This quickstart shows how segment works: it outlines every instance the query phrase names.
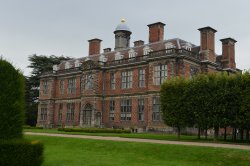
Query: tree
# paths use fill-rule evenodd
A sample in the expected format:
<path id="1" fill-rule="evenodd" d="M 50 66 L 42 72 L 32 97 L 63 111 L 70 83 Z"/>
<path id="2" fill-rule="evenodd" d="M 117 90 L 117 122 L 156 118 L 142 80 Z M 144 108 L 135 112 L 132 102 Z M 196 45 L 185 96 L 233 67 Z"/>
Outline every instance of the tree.
<path id="1" fill-rule="evenodd" d="M 163 118 L 164 122 L 168 125 L 176 128 L 177 130 L 177 134 L 179 140 L 180 136 L 181 128 L 186 127 L 192 122 L 192 116 L 190 116 L 191 111 L 187 111 L 186 107 L 188 99 L 187 99 L 185 95 L 188 84 L 184 77 L 177 77 L 176 78 L 169 80 L 165 81 L 162 86 L 161 89 L 161 109 L 163 114 Z"/>
<path id="2" fill-rule="evenodd" d="M 202 129 L 205 130 L 205 136 L 207 139 L 207 130 L 211 125 L 209 117 L 209 101 L 206 99 L 208 99 L 209 89 L 206 87 L 208 79 L 207 75 L 203 74 L 198 74 L 189 81 L 189 85 L 186 92 L 186 96 L 188 99 L 188 103 L 187 107 L 186 107 L 188 111 L 192 112 L 194 118 L 193 121 L 195 125 L 198 129 L 198 139 L 200 139 L 200 133 Z"/>
<path id="3" fill-rule="evenodd" d="M 8 62 L 2 59 L 0 59 L 0 92 L 0 139 L 9 139 L 22 138 L 22 126 L 24 122 L 24 104 L 25 106 L 24 99 L 24 78 L 22 74 L 17 70 Z"/>
<path id="4" fill-rule="evenodd" d="M 36 124 L 37 116 L 37 111 L 38 107 L 37 101 L 38 103 L 39 90 L 40 78 L 41 74 L 48 71 L 52 71 L 53 67 L 53 65 L 57 65 L 61 63 L 61 62 L 65 60 L 69 60 L 72 58 L 62 56 L 58 57 L 53 55 L 49 56 L 41 55 L 37 56 L 39 55 L 34 54 L 29 57 L 30 64 L 28 67 L 32 69 L 31 76 L 26 78 L 26 88 L 28 92 L 27 94 L 26 92 L 26 103 L 27 107 L 26 118 L 26 124 L 31 125 L 33 125 L 32 126 Z"/>

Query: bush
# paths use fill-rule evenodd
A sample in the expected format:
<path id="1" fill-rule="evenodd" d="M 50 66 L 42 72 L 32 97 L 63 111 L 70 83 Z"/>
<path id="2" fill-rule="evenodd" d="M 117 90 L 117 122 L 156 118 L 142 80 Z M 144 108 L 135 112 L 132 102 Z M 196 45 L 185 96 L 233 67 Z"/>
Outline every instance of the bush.
<path id="1" fill-rule="evenodd" d="M 131 131 L 130 130 L 118 129 L 109 129 L 93 128 L 58 128 L 58 131 L 73 132 L 79 132 L 94 133 L 131 133 Z"/>
<path id="2" fill-rule="evenodd" d="M 40 166 L 42 163 L 43 159 L 42 155 L 43 151 L 43 144 L 37 141 L 17 140 L 0 140 L 0 165 L 3 166 Z"/>
<path id="3" fill-rule="evenodd" d="M 24 124 L 23 129 L 43 129 L 43 127 L 35 127 L 27 125 L 25 125 Z"/>
<path id="4" fill-rule="evenodd" d="M 0 58 L 0 139 L 15 139 L 22 138 L 22 126 L 24 122 L 24 104 L 24 78 L 21 73 L 17 70 L 8 62 Z"/>

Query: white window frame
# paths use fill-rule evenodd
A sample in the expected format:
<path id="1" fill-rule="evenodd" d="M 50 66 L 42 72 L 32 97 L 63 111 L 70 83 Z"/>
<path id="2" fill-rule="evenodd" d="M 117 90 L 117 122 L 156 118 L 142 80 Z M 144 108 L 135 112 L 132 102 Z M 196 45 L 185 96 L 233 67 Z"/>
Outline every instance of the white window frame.
<path id="1" fill-rule="evenodd" d="M 165 80 L 168 78 L 168 65 L 166 64 L 158 64 L 160 65 L 155 65 L 154 68 L 154 76 L 153 74 L 154 78 L 154 85 L 161 85 L 164 81 Z"/>
<path id="2" fill-rule="evenodd" d="M 153 51 L 149 46 L 145 46 L 143 49 L 143 55 L 147 55 L 152 51 Z"/>
<path id="3" fill-rule="evenodd" d="M 122 87 L 121 85 L 122 89 L 124 89 L 132 88 L 133 75 L 133 71 L 131 70 L 127 70 L 129 71 L 124 71 L 121 73 L 122 81 Z"/>

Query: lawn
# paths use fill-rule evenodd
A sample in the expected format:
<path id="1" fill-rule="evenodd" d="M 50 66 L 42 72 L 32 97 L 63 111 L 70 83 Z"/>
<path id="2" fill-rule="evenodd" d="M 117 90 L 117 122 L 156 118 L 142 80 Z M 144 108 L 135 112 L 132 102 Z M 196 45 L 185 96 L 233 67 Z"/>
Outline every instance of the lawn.
<path id="1" fill-rule="evenodd" d="M 250 151 L 243 150 L 203 147 L 176 145 L 168 145 L 144 143 L 122 142 L 105 141 L 84 139 L 41 136 L 25 136 L 26 138 L 32 140 L 39 140 L 43 142 L 45 146 L 44 154 L 45 158 L 43 166 L 80 166 L 84 165 L 89 166 L 129 166 L 194 166 L 249 166 L 250 160 Z"/>
<path id="2" fill-rule="evenodd" d="M 84 135 L 103 136 L 124 137 L 125 138 L 133 138 L 150 139 L 163 140 L 176 141 L 178 140 L 176 135 L 172 134 L 167 134 L 163 133 L 159 134 L 151 133 L 94 133 L 76 132 L 71 132 L 59 131 L 56 129 L 24 129 L 24 132 L 30 132 L 49 133 L 65 134 L 76 135 Z M 212 137 L 208 137 L 208 139 L 203 138 L 201 139 L 197 139 L 197 136 L 192 135 L 181 135 L 181 141 L 201 142 L 210 142 L 214 143 L 214 141 Z M 235 144 L 235 142 L 231 142 L 233 141 L 229 138 L 228 139 L 226 142 L 222 138 L 217 141 L 219 143 L 224 143 Z M 238 140 L 237 143 L 238 144 L 250 145 L 249 143 L 243 142 L 242 142 Z"/>

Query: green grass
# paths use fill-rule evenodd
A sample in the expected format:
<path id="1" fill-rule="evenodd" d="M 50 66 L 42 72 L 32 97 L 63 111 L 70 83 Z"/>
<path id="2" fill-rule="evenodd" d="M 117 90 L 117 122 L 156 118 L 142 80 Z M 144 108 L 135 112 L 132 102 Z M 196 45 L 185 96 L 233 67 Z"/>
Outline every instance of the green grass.
<path id="1" fill-rule="evenodd" d="M 176 141 L 178 140 L 176 135 L 172 134 L 163 134 L 143 133 L 94 133 L 76 132 L 71 132 L 59 131 L 56 129 L 24 129 L 24 132 L 30 132 L 49 133 L 65 134 L 76 135 L 84 135 L 103 136 L 121 137 L 126 138 L 133 138 L 150 139 L 163 140 Z M 214 143 L 214 141 L 212 137 L 210 137 L 207 139 L 202 138 L 201 140 L 197 139 L 197 136 L 183 135 L 181 135 L 181 141 L 201 142 L 210 142 Z M 235 142 L 233 142 L 229 139 L 227 142 L 223 141 L 223 139 L 221 139 L 216 142 L 220 143 L 224 143 L 235 144 Z M 239 142 L 236 143 L 239 144 L 250 145 L 249 143 Z"/>
<path id="2" fill-rule="evenodd" d="M 79 166 L 83 165 L 90 166 L 162 166 L 232 166 L 249 166 L 250 160 L 250 151 L 244 150 L 229 149 L 217 148 L 176 145 L 168 145 L 144 143 L 123 142 L 107 141 L 72 138 L 53 137 L 41 136 L 25 136 L 26 138 L 32 140 L 39 140 L 43 142 L 45 146 L 44 156 L 45 160 L 43 166 Z"/>

